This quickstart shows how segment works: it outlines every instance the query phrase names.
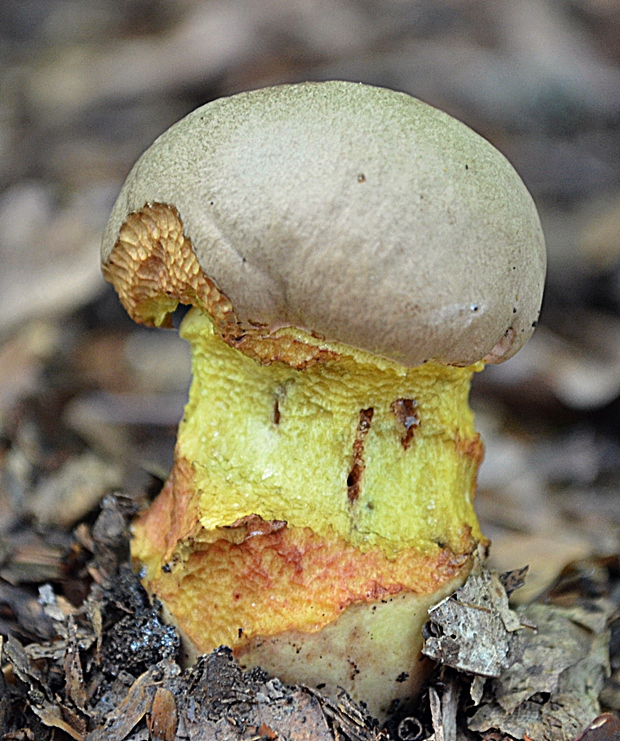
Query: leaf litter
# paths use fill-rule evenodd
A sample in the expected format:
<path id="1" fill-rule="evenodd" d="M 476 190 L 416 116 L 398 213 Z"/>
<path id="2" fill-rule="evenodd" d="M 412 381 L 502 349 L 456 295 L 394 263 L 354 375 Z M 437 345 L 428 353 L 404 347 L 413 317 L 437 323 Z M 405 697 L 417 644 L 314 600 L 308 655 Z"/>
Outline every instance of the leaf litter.
<path id="1" fill-rule="evenodd" d="M 30 732 L 38 739 L 59 738 L 53 734 L 58 730 L 77 741 L 135 741 L 149 738 L 170 741 L 177 738 L 195 741 L 250 739 L 340 739 L 344 741 L 369 741 L 388 737 L 368 715 L 343 692 L 336 703 L 307 687 L 289 687 L 257 668 L 244 673 L 224 646 L 201 658 L 196 665 L 184 671 L 177 661 L 181 644 L 175 630 L 161 621 L 158 603 L 152 604 L 126 560 L 128 540 L 127 519 L 134 509 L 123 497 L 106 497 L 91 533 L 94 555 L 89 568 L 94 580 L 90 594 L 81 606 L 74 607 L 48 585 L 40 588 L 38 601 L 45 624 L 53 626 L 53 638 L 25 643 L 12 636 L 2 645 L 3 674 L 0 709 L 1 738 L 27 738 Z"/>
<path id="2" fill-rule="evenodd" d="M 498 575 L 488 571 L 479 560 L 465 585 L 428 612 L 430 620 L 425 629 L 424 653 L 443 665 L 444 688 L 441 698 L 431 686 L 429 696 L 435 741 L 455 741 L 458 737 L 453 719 L 456 715 L 454 692 L 455 677 L 470 675 L 469 695 L 462 698 L 461 707 L 467 718 L 467 728 L 489 739 L 530 739 L 534 741 L 563 741 L 577 737 L 600 713 L 599 696 L 610 673 L 609 646 L 611 624 L 617 613 L 617 605 L 606 597 L 575 594 L 569 600 L 557 598 L 563 592 L 558 584 L 555 597 L 560 604 L 554 604 L 552 591 L 543 602 L 536 602 L 511 610 L 507 595 L 523 584 L 525 570 Z"/>
<path id="3" fill-rule="evenodd" d="M 128 521 L 136 509 L 133 501 L 120 495 L 105 497 L 93 526 L 80 525 L 79 540 L 91 548 L 87 571 L 91 580 L 90 594 L 77 607 L 47 584 L 39 588 L 35 621 L 42 627 L 9 636 L 2 646 L 3 673 L 0 679 L 0 731 L 3 739 L 75 739 L 79 741 L 138 741 L 142 739 L 204 741 L 257 741 L 268 739 L 362 741 L 450 741 L 530 738 L 534 741 L 555 741 L 576 738 L 599 714 L 598 696 L 609 672 L 609 626 L 617 607 L 606 597 L 555 588 L 540 602 L 512 609 L 507 597 L 524 582 L 525 569 L 500 575 L 489 571 L 479 558 L 466 584 L 430 611 L 424 652 L 437 662 L 437 668 L 419 701 L 383 728 L 343 691 L 337 702 L 324 698 L 319 691 L 302 686 L 287 686 L 258 668 L 243 672 L 226 647 L 204 656 L 192 667 L 184 670 L 178 661 L 180 642 L 175 630 L 160 619 L 158 603 L 152 605 L 128 562 Z M 15 624 L 32 622 L 32 611 L 14 614 Z"/>

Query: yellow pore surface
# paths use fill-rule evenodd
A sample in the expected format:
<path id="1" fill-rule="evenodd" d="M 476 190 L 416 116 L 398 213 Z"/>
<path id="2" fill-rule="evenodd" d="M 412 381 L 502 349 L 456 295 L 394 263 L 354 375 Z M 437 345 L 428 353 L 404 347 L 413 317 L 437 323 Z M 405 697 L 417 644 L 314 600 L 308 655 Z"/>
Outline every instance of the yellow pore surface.
<path id="1" fill-rule="evenodd" d="M 441 547 L 461 553 L 468 529 L 476 541 L 481 536 L 472 502 L 481 448 L 467 401 L 473 368 L 455 368 L 432 363 L 411 369 L 331 342 L 333 358 L 312 364 L 301 371 L 279 362 L 264 366 L 228 345 L 214 331 L 210 318 L 196 308 L 191 310 L 183 322 L 180 334 L 192 344 L 193 384 L 180 428 L 176 455 L 192 463 L 200 524 L 207 532 L 255 514 L 264 519 L 285 521 L 289 528 L 310 528 L 315 535 L 339 536 L 362 552 L 378 546 L 389 559 L 407 547 L 429 554 Z M 318 343 L 300 331 L 301 339 Z"/>

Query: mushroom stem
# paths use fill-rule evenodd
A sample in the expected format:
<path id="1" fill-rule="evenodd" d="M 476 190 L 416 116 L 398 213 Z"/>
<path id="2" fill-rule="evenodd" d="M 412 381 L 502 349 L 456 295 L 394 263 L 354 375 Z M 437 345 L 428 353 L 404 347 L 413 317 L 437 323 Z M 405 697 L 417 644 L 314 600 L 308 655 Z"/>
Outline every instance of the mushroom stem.
<path id="1" fill-rule="evenodd" d="M 146 584 L 173 616 L 194 656 L 226 643 L 246 666 L 257 663 L 287 680 L 323 683 L 332 696 L 341 685 L 381 716 L 394 698 L 410 695 L 419 681 L 410 676 L 419 656 L 421 629 L 428 607 L 467 576 L 472 551 L 481 537 L 473 507 L 476 473 L 483 451 L 467 401 L 473 370 L 431 363 L 413 369 L 337 343 L 321 342 L 298 330 L 282 330 L 268 338 L 271 344 L 291 338 L 327 352 L 301 370 L 281 362 L 261 364 L 224 342 L 208 315 L 193 308 L 184 320 L 180 333 L 192 346 L 193 382 L 178 438 L 173 474 L 156 504 L 135 524 L 133 554 L 146 568 Z M 389 625 L 407 625 L 391 633 Z"/>

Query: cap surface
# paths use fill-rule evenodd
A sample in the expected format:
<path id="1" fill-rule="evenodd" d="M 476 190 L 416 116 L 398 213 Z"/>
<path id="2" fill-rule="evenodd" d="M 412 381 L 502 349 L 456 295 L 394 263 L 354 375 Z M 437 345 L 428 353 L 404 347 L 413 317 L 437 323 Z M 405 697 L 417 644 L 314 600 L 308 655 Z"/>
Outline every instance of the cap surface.
<path id="1" fill-rule="evenodd" d="M 493 352 L 496 362 L 512 355 L 529 339 L 540 309 L 546 264 L 543 234 L 533 201 L 515 170 L 493 146 L 462 123 L 408 95 L 361 84 L 334 81 L 267 88 L 214 101 L 194 111 L 159 137 L 133 167 L 114 207 L 103 241 L 102 259 L 107 262 L 126 216 L 152 202 L 176 207 L 203 271 L 231 301 L 239 320 L 266 325 L 271 330 L 291 325 L 414 367 L 431 359 L 454 365 L 469 365 Z"/>

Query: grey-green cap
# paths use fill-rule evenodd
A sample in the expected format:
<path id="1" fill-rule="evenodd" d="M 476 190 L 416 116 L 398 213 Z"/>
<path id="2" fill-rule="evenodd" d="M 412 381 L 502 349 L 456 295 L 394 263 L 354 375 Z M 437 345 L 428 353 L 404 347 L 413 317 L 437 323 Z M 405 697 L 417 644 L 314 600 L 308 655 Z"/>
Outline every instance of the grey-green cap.
<path id="1" fill-rule="evenodd" d="M 102 259 L 108 260 L 126 216 L 152 202 L 176 207 L 203 271 L 231 301 L 239 320 L 264 324 L 270 329 L 294 326 L 413 367 L 431 359 L 449 364 L 468 365 L 486 357 L 495 363 L 514 354 L 532 334 L 541 304 L 546 262 L 542 231 L 534 202 L 514 168 L 492 145 L 456 119 L 406 94 L 361 84 L 333 81 L 273 87 L 219 99 L 194 111 L 159 137 L 133 167 L 117 199 L 103 240 Z"/>

